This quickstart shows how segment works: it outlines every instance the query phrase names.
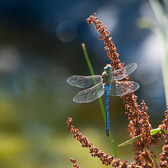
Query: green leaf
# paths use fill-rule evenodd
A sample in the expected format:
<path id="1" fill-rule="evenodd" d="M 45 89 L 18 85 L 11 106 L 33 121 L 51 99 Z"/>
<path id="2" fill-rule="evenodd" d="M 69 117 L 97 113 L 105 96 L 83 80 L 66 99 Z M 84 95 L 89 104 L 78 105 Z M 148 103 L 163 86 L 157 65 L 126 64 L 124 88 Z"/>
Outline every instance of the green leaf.
<path id="1" fill-rule="evenodd" d="M 140 139 L 140 135 L 137 136 L 124 142 L 118 145 L 118 147 L 120 147 L 128 145 Z"/>
<path id="2" fill-rule="evenodd" d="M 120 147 L 128 145 L 140 139 L 140 135 L 137 136 L 122 143 L 117 146 Z M 162 128 L 158 128 L 151 130 L 150 134 L 151 132 L 151 135 L 154 135 L 158 133 L 161 129 Z"/>
<path id="3" fill-rule="evenodd" d="M 158 128 L 151 130 L 151 134 L 154 135 L 158 133 L 159 132 L 160 133 L 161 128 Z"/>

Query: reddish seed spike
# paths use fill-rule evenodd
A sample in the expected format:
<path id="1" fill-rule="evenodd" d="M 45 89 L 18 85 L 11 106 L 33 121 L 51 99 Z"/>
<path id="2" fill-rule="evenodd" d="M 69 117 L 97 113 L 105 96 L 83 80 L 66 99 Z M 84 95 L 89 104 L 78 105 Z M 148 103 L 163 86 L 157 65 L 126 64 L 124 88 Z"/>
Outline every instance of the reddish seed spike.
<path id="1" fill-rule="evenodd" d="M 100 40 L 104 40 L 104 37 L 100 36 L 99 39 Z"/>
<path id="2" fill-rule="evenodd" d="M 98 157 L 103 164 L 108 165 L 112 165 L 113 163 L 113 165 L 118 167 L 121 164 L 120 159 L 114 159 L 114 156 L 110 156 L 97 148 L 98 147 L 94 147 L 92 143 L 90 143 L 86 136 L 84 136 L 80 133 L 78 132 L 80 131 L 75 132 L 77 129 L 72 124 L 72 120 L 67 120 L 67 127 L 70 123 L 71 125 L 71 130 L 72 128 L 74 129 L 70 131 L 74 134 L 74 136 L 78 137 L 77 139 L 80 143 L 84 144 L 84 147 L 87 148 L 89 147 L 89 149 L 91 156 L 96 157 Z M 75 162 L 77 162 L 76 159 L 72 158 L 69 160 L 73 163 L 73 167 L 82 168 Z"/>
<path id="3" fill-rule="evenodd" d="M 136 150 L 134 158 L 136 162 L 140 165 L 144 165 L 148 167 L 152 167 L 150 157 L 153 154 L 148 150 L 148 153 L 144 148 L 148 149 L 148 146 L 144 146 L 150 141 L 149 129 L 150 130 L 149 116 L 148 117 L 147 110 L 148 110 L 145 104 L 143 102 L 141 105 L 141 109 L 140 106 L 137 102 L 137 98 L 134 93 L 122 97 L 124 100 L 127 105 L 128 103 L 127 110 L 129 110 L 130 111 L 125 113 L 128 115 L 129 123 L 128 128 L 130 132 L 130 136 L 133 137 L 138 135 L 141 134 L 141 140 L 134 143 L 134 150 Z M 104 27 L 100 29 L 100 25 L 102 26 L 101 22 L 96 19 L 98 18 L 94 16 L 90 16 L 90 23 L 91 25 L 92 21 L 94 22 L 101 35 L 101 38 L 105 41 L 104 44 L 111 50 L 107 51 L 107 55 L 112 61 L 111 65 L 116 69 L 122 69 L 124 65 L 122 63 L 121 64 L 119 58 L 118 60 L 119 55 L 115 46 L 113 42 L 111 40 L 113 39 L 108 37 L 109 33 L 104 28 Z M 100 158 L 104 164 L 107 164 L 107 161 L 104 155 L 101 155 L 93 151 L 92 155 Z M 167 129 L 166 125 L 168 121 L 168 117 L 165 119 L 160 127 L 163 131 L 166 127 Z M 163 158 L 165 152 L 163 150 L 162 155 L 163 153 L 162 159 L 159 164 L 164 166 L 165 162 L 163 160 L 164 156 Z M 119 161 L 115 160 L 116 161 L 112 163 L 116 168 L 118 165 Z M 132 168 L 136 167 L 136 163 L 132 163 L 130 168 Z M 88 143 L 88 141 L 85 142 L 85 139 L 84 142 L 82 141 L 83 144 Z M 120 164 L 126 165 L 126 161 Z M 165 146 L 161 149 L 165 150 Z M 81 136 L 77 139 L 80 140 Z M 76 132 L 77 136 L 79 133 Z M 107 49 L 106 46 L 105 49 Z M 70 128 L 72 127 L 71 125 Z"/>
<path id="4" fill-rule="evenodd" d="M 110 56 L 111 54 L 111 52 L 109 51 L 107 51 L 107 56 Z"/>
<path id="5" fill-rule="evenodd" d="M 105 30 L 106 28 L 107 30 L 107 26 L 106 26 L 101 27 Z"/>
<path id="6" fill-rule="evenodd" d="M 105 46 L 104 49 L 107 50 L 110 48 L 107 46 Z"/>
<path id="7" fill-rule="evenodd" d="M 102 22 L 99 20 L 94 21 L 96 22 L 96 24 L 102 25 Z M 97 18 L 96 17 L 96 19 L 97 19 Z M 102 28 L 103 28 L 103 27 L 102 26 Z"/>
<path id="8" fill-rule="evenodd" d="M 105 34 L 106 32 L 105 36 L 109 36 L 110 34 L 111 33 L 106 31 Z"/>
<path id="9" fill-rule="evenodd" d="M 70 160 L 72 163 L 76 163 L 76 159 L 72 158 L 70 158 Z"/>

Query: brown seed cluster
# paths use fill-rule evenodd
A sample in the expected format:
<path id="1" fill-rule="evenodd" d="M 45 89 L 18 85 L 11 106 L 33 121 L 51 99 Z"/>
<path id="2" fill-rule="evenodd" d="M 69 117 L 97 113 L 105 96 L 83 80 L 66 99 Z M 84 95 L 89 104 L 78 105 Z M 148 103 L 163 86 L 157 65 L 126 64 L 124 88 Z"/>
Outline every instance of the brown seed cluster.
<path id="1" fill-rule="evenodd" d="M 108 28 L 105 26 L 103 26 L 101 21 L 97 19 L 96 14 L 95 12 L 93 15 L 91 15 L 88 19 L 87 17 L 87 22 L 89 25 L 94 23 L 96 27 L 96 29 L 100 34 L 99 40 L 100 38 L 100 40 L 104 40 L 105 47 L 103 48 L 107 51 L 107 55 L 112 61 L 112 63 L 111 64 L 113 68 L 115 68 L 122 69 L 124 65 L 124 63 L 118 63 L 120 62 L 119 55 L 117 52 L 117 50 L 114 43 L 113 44 L 112 37 L 109 37 L 110 34 L 111 33 L 106 30 Z"/>
<path id="2" fill-rule="evenodd" d="M 81 167 L 77 164 L 77 160 L 73 158 L 70 158 L 70 160 L 73 164 L 73 167 L 79 168 L 83 168 Z"/>
<path id="3" fill-rule="evenodd" d="M 141 129 L 140 140 L 141 142 L 144 146 L 145 147 L 149 146 L 151 144 L 151 140 L 152 136 L 150 133 L 150 132 L 152 129 L 151 124 L 149 122 L 149 115 L 147 114 L 148 108 L 146 105 L 147 104 L 143 101 L 142 100 L 141 107 L 141 114 L 140 112 L 141 117 L 139 122 L 140 124 Z"/>
<path id="4" fill-rule="evenodd" d="M 126 95 L 122 97 L 124 99 L 125 105 L 125 109 L 128 110 L 124 113 L 127 114 L 129 122 L 128 126 L 128 130 L 130 133 L 130 137 L 134 137 L 138 135 L 140 135 L 140 129 L 138 121 L 139 121 L 140 117 L 140 106 L 137 102 L 137 98 L 139 98 L 133 93 Z"/>
<path id="5" fill-rule="evenodd" d="M 137 96 L 133 93 L 132 93 L 122 97 L 125 103 L 125 109 L 128 111 L 124 113 L 128 115 L 129 124 L 128 125 L 128 130 L 130 133 L 130 137 L 132 137 L 132 138 L 138 135 L 140 135 L 140 140 L 137 141 L 133 143 L 134 157 L 134 159 L 139 166 L 149 167 L 149 168 L 153 166 L 153 162 L 152 153 L 150 150 L 148 150 L 151 140 L 150 130 L 152 129 L 150 124 L 149 121 L 149 117 L 147 113 L 148 109 L 144 101 L 141 103 L 141 107 L 137 102 Z"/>
<path id="6" fill-rule="evenodd" d="M 129 122 L 128 126 L 128 130 L 131 138 L 136 137 L 134 136 L 140 135 L 140 140 L 133 143 L 133 148 L 135 152 L 134 154 L 134 158 L 137 164 L 144 167 L 153 167 L 155 164 L 155 156 L 151 150 L 150 152 L 150 148 L 151 144 L 154 145 L 158 144 L 161 135 L 159 133 L 154 136 L 151 135 L 150 132 L 152 128 L 150 123 L 149 120 L 149 116 L 147 113 L 148 109 L 144 101 L 143 100 L 140 106 L 137 101 L 137 96 L 133 93 L 126 95 L 122 97 L 125 103 L 125 108 L 127 111 L 126 113 L 128 117 Z M 95 13 L 88 18 L 87 17 L 87 21 L 89 25 L 94 23 L 96 27 L 96 29 L 100 34 L 100 40 L 104 40 L 105 48 L 106 52 L 107 50 L 107 55 L 110 59 L 112 61 L 111 64 L 114 69 L 122 69 L 124 65 L 124 63 L 120 63 L 119 56 L 116 49 L 115 45 L 112 40 L 112 37 L 109 37 L 110 33 L 106 30 L 108 28 L 105 26 L 103 26 L 102 22 L 98 20 L 98 19 L 95 15 L 97 14 Z M 161 157 L 162 163 L 160 161 L 160 166 L 166 164 L 167 164 L 167 156 L 166 158 L 167 152 L 164 151 L 167 150 L 167 142 L 165 139 L 166 136 L 167 138 L 167 134 L 163 134 L 164 139 L 166 143 L 163 148 L 162 151 Z M 167 124 L 161 124 L 163 125 L 165 131 L 165 125 Z M 123 80 L 126 80 L 130 77 L 127 77 L 127 78 Z"/>
<path id="7" fill-rule="evenodd" d="M 130 136 L 133 137 L 139 135 L 140 135 L 140 140 L 137 141 L 133 143 L 133 148 L 135 152 L 134 154 L 134 158 L 137 164 L 143 167 L 147 167 L 150 168 L 154 167 L 155 161 L 155 156 L 152 151 L 150 151 L 149 147 L 150 147 L 152 140 L 152 136 L 150 133 L 150 132 L 152 129 L 151 125 L 149 121 L 149 116 L 147 113 L 148 109 L 144 101 L 142 101 L 141 106 L 137 104 L 137 100 L 136 102 L 137 97 L 133 94 L 132 94 L 124 96 L 126 97 L 123 98 L 126 99 L 126 106 L 125 104 L 126 109 L 130 112 L 126 112 L 130 121 L 128 127 L 129 133 L 130 131 Z M 131 99 L 127 99 L 130 97 L 131 97 Z"/>
<path id="8" fill-rule="evenodd" d="M 151 145 L 152 136 L 150 132 L 152 129 L 151 124 L 149 122 L 149 117 L 147 113 L 148 109 L 144 101 L 142 101 L 141 105 L 140 118 L 139 123 L 141 135 L 140 133 L 140 141 L 134 144 L 139 146 L 136 148 L 136 150 L 138 154 L 138 155 L 135 154 L 137 159 L 137 163 L 138 161 L 140 166 L 141 164 L 144 168 L 146 166 L 150 168 L 154 167 L 154 163 L 155 155 L 149 149 L 150 143 Z"/>
<path id="9" fill-rule="evenodd" d="M 140 106 L 137 101 L 137 96 L 133 93 L 122 96 L 125 103 L 125 109 L 128 111 L 124 113 L 127 114 L 129 122 L 128 126 L 128 130 L 131 138 L 136 137 L 134 136 L 140 135 L 140 140 L 133 143 L 134 157 L 136 163 L 132 162 L 129 166 L 126 161 L 121 162 L 119 158 L 115 159 L 114 157 L 107 154 L 100 150 L 96 147 L 90 142 L 89 142 L 88 138 L 82 135 L 77 128 L 72 125 L 72 119 L 68 118 L 67 122 L 67 126 L 71 133 L 73 133 L 74 138 L 78 140 L 81 143 L 82 147 L 89 148 L 91 156 L 99 158 L 101 162 L 105 165 L 111 165 L 112 167 L 127 168 L 127 167 L 132 168 L 140 167 L 145 168 L 149 168 L 158 167 L 156 162 L 154 153 L 150 149 L 150 145 L 157 145 L 160 140 L 160 136 L 164 138 L 164 144 L 162 148 L 162 152 L 160 156 L 159 168 L 168 168 L 168 106 L 165 114 L 165 118 L 159 128 L 161 128 L 161 134 L 160 132 L 153 136 L 151 134 L 152 127 L 149 121 L 148 108 L 143 100 Z M 122 69 L 125 63 L 120 63 L 119 56 L 116 49 L 115 45 L 112 40 L 112 37 L 109 38 L 110 32 L 106 31 L 107 27 L 102 25 L 102 22 L 98 20 L 95 13 L 88 18 L 87 17 L 87 21 L 89 25 L 95 23 L 96 29 L 100 34 L 100 40 L 104 40 L 105 47 L 104 48 L 107 52 L 107 56 L 110 58 L 112 67 L 115 69 Z M 78 166 L 75 159 L 70 159 L 74 163 L 74 167 Z M 117 75 L 122 75 L 126 72 L 123 71 L 122 73 Z M 128 80 L 128 77 L 123 80 Z M 130 87 L 132 86 L 127 86 Z"/>
<path id="10" fill-rule="evenodd" d="M 160 159 L 159 166 L 162 168 L 168 168 L 168 107 L 167 105 L 167 110 L 165 112 L 165 119 L 163 121 L 162 125 L 158 126 L 161 128 L 162 135 L 164 139 L 164 144 L 162 148 L 162 153 L 160 155 Z"/>
<path id="11" fill-rule="evenodd" d="M 103 164 L 107 166 L 110 165 L 113 167 L 124 168 L 135 168 L 137 167 L 136 163 L 133 163 L 130 165 L 127 164 L 127 161 L 125 161 L 121 162 L 119 158 L 115 159 L 114 160 L 114 156 L 112 156 L 104 152 L 98 148 L 96 147 L 94 147 L 93 143 L 89 142 L 88 138 L 87 137 L 82 135 L 83 134 L 79 132 L 79 129 L 75 128 L 72 124 L 72 118 L 68 118 L 67 123 L 66 121 L 68 129 L 72 134 L 73 134 L 74 138 L 80 142 L 82 147 L 87 148 L 89 148 L 89 151 L 92 157 L 96 157 L 99 158 L 102 163 Z M 76 164 L 76 160 L 71 158 L 70 160 L 75 164 Z M 138 168 L 140 168 L 139 165 Z M 78 168 L 80 168 L 79 166 Z"/>
<path id="12" fill-rule="evenodd" d="M 155 157 L 153 153 L 149 149 L 152 139 L 152 134 L 151 136 L 150 132 L 152 129 L 151 125 L 149 121 L 149 117 L 147 113 L 148 109 L 144 101 L 143 100 L 140 107 L 140 105 L 136 106 L 130 106 L 130 104 L 126 104 L 126 109 L 130 112 L 126 112 L 127 115 L 128 113 L 128 119 L 130 120 L 129 127 L 130 135 L 133 136 L 140 135 L 140 140 L 135 142 L 134 141 L 133 148 L 135 152 L 134 155 L 134 158 L 137 164 L 143 167 L 147 167 L 152 168 L 154 165 L 154 161 Z M 135 108 L 135 107 L 137 107 L 136 111 Z M 133 107 L 134 109 L 131 108 Z M 130 102 L 132 102 L 131 100 Z M 127 101 L 126 103 L 128 103 Z"/>

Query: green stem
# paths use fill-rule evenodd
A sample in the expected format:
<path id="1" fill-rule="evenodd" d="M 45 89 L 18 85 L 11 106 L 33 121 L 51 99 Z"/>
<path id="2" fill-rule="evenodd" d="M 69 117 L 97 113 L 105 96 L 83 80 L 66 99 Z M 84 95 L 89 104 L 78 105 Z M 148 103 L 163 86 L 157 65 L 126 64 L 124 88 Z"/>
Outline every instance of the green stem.
<path id="1" fill-rule="evenodd" d="M 95 76 L 94 71 L 93 69 L 88 55 L 87 52 L 85 45 L 85 43 L 82 43 L 82 46 L 85 58 L 89 69 L 90 73 L 93 77 L 94 74 Z"/>
<path id="2" fill-rule="evenodd" d="M 82 46 L 85 58 L 89 69 L 90 73 L 93 77 L 94 74 L 95 76 L 94 71 L 92 67 L 89 57 L 87 53 L 87 51 L 84 43 L 82 43 Z M 111 143 L 112 147 L 112 150 L 115 158 L 116 158 L 118 157 L 115 144 L 113 138 L 112 139 L 112 134 L 110 130 L 109 133 L 109 139 Z M 106 122 L 105 115 L 105 110 L 102 99 L 101 98 L 101 97 L 98 99 L 100 107 L 104 121 L 105 122 Z M 96 81 L 94 81 L 94 84 L 96 84 Z"/>

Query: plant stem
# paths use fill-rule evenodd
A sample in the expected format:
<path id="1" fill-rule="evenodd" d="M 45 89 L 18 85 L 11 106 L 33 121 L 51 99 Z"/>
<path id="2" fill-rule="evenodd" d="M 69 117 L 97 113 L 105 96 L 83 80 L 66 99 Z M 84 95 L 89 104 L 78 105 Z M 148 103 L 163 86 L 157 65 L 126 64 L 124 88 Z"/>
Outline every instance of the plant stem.
<path id="1" fill-rule="evenodd" d="M 87 51 L 84 43 L 82 43 L 82 46 L 85 58 L 89 69 L 90 73 L 93 77 L 94 74 L 95 76 L 94 71 L 91 64 Z M 112 139 L 112 134 L 110 130 L 109 133 L 109 139 L 111 143 L 112 147 L 112 150 L 115 157 L 116 158 L 118 157 L 115 144 L 113 138 Z M 105 113 L 105 109 L 101 98 L 102 97 L 98 98 L 99 103 L 102 114 L 104 121 L 105 122 L 106 122 Z M 96 81 L 94 81 L 95 86 L 96 85 Z"/>

